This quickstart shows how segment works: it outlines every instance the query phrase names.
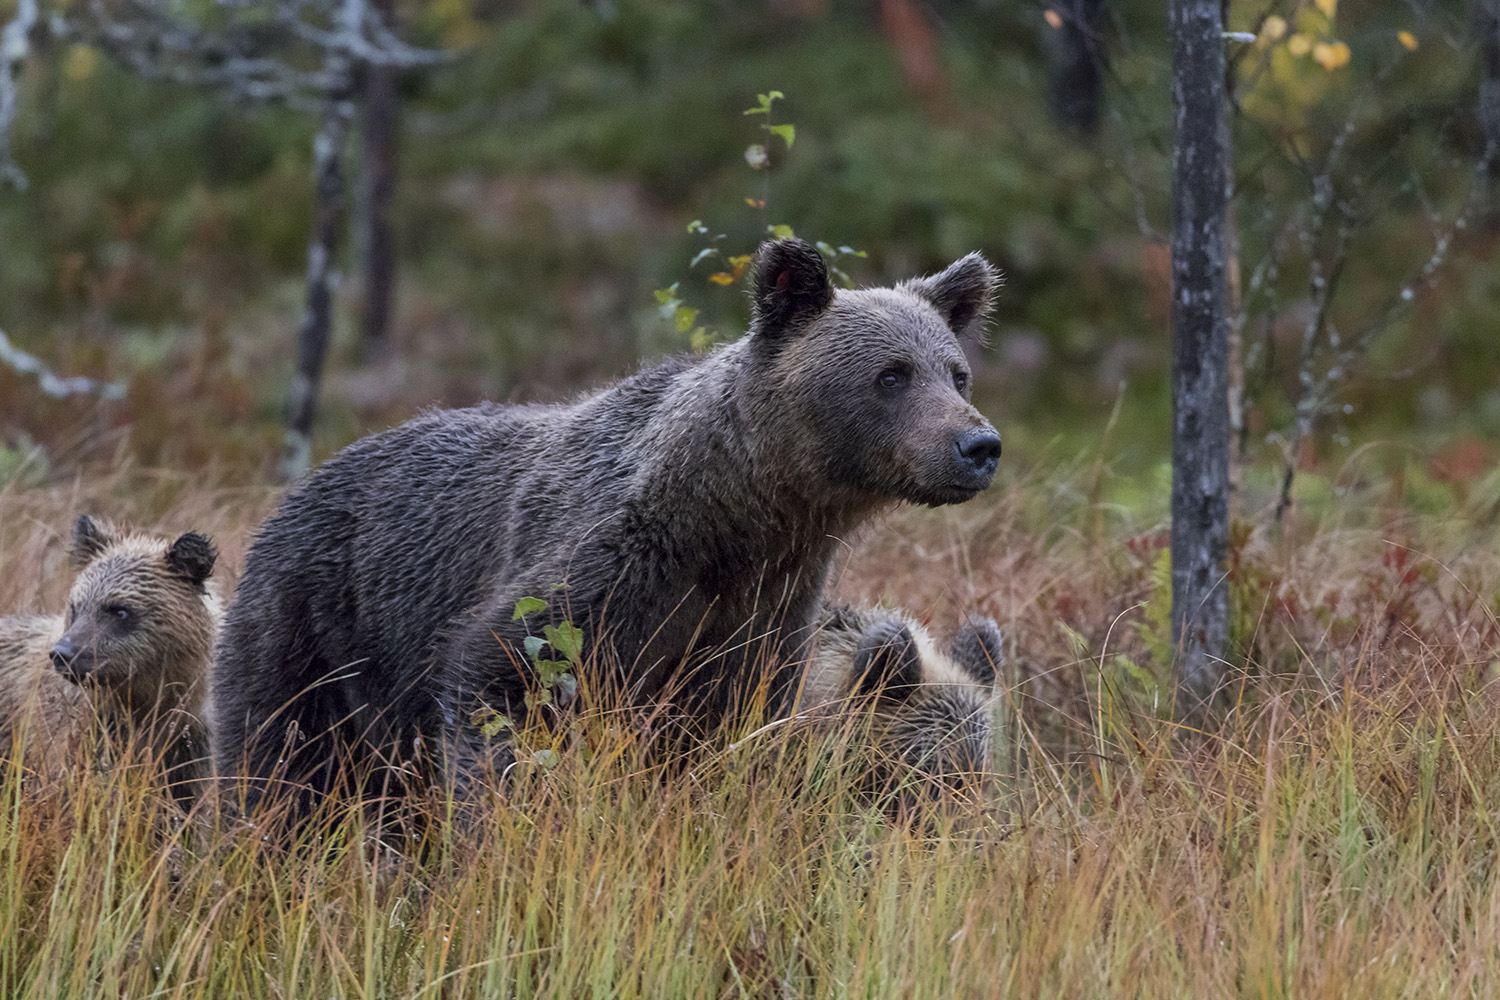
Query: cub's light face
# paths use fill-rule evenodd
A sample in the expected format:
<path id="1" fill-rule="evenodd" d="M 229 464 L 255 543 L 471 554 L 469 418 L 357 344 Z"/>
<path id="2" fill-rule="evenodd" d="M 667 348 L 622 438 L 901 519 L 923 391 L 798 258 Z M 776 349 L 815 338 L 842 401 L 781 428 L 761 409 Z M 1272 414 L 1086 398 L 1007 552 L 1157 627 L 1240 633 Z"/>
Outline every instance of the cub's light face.
<path id="1" fill-rule="evenodd" d="M 137 578 L 142 569 L 124 556 L 105 560 L 84 569 L 71 593 L 64 634 L 49 652 L 53 665 L 60 674 L 77 683 L 115 682 L 129 678 L 132 663 L 140 659 L 137 653 L 150 642 L 151 607 L 142 595 L 124 583 Z"/>

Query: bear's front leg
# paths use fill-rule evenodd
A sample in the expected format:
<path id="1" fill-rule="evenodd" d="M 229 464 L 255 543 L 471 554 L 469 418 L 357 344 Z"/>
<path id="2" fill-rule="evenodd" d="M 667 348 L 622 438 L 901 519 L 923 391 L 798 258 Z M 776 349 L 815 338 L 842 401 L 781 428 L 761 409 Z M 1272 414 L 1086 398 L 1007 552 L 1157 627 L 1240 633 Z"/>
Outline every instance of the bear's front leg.
<path id="1" fill-rule="evenodd" d="M 564 635 L 577 635 L 570 631 L 559 634 L 547 631 L 543 623 L 550 617 L 544 603 L 529 606 L 530 598 L 504 598 L 487 601 L 468 622 L 451 634 L 438 661 L 441 674 L 448 774 L 459 800 L 478 782 L 492 784 L 504 778 L 517 759 L 513 737 L 527 726 L 533 706 L 541 699 L 561 710 L 572 701 L 573 684 L 563 685 L 553 677 L 551 664 L 578 658 L 579 649 L 554 649 L 545 636 L 557 637 L 559 645 L 568 645 Z"/>

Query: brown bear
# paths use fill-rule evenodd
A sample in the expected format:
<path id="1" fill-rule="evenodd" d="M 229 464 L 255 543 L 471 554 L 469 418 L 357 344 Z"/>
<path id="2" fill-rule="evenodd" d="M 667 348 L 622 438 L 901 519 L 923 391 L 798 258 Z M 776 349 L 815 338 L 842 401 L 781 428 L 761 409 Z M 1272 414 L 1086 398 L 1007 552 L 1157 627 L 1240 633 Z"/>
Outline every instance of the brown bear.
<path id="1" fill-rule="evenodd" d="M 814 716 L 827 725 L 850 725 L 869 742 L 860 758 L 869 767 L 862 785 L 887 803 L 961 793 L 981 784 L 992 766 L 997 669 L 1003 658 L 1003 638 L 993 618 L 968 617 L 951 642 L 941 649 L 929 631 L 905 612 L 892 609 L 833 606 L 822 611 L 794 703 L 797 714 Z"/>
<path id="2" fill-rule="evenodd" d="M 568 620 L 582 629 L 586 652 L 637 703 L 670 695 L 691 703 L 693 717 L 711 723 L 750 696 L 781 699 L 810 634 L 830 558 L 842 538 L 872 515 L 901 501 L 935 505 L 965 502 L 990 485 L 1002 445 L 996 431 L 969 402 L 970 370 L 958 338 L 982 327 L 999 275 L 975 253 L 934 276 L 887 288 L 835 291 L 819 251 L 801 240 L 763 243 L 752 266 L 752 322 L 747 336 L 701 357 L 673 357 L 570 403 L 434 411 L 350 445 L 315 471 L 259 529 L 215 658 L 215 760 L 222 774 L 251 777 L 242 790 L 253 806 L 271 778 L 286 777 L 306 790 L 298 809 L 377 761 L 387 767 L 383 782 L 417 771 L 435 743 L 438 762 L 458 785 L 509 764 L 509 747 L 482 724 L 496 712 L 521 717 L 544 626 Z M 544 607 L 517 613 L 528 596 Z"/>
<path id="3" fill-rule="evenodd" d="M 195 796 L 208 772 L 207 672 L 220 616 L 219 600 L 206 585 L 217 557 L 210 540 L 193 531 L 172 540 L 123 530 L 85 515 L 75 522 L 71 555 L 79 571 L 71 590 L 66 616 L 16 616 L 0 619 L 0 754 L 19 749 L 35 768 L 56 776 L 76 757 L 95 720 L 102 724 L 107 743 L 133 739 L 146 741 L 179 801 Z"/>

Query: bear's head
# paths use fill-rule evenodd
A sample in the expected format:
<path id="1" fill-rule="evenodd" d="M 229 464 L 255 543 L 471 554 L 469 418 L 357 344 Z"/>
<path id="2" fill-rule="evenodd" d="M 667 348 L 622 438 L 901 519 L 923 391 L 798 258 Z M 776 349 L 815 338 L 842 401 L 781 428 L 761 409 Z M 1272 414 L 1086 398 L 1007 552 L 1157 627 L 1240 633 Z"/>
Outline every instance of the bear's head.
<path id="1" fill-rule="evenodd" d="M 753 314 L 749 347 L 769 415 L 765 424 L 797 475 L 813 477 L 823 489 L 873 501 L 902 500 L 936 506 L 966 501 L 990 485 L 1001 450 L 1000 435 L 970 403 L 971 371 L 959 340 L 980 333 L 1001 276 L 978 253 L 968 255 L 936 275 L 905 282 L 893 288 L 834 290 L 820 252 L 802 240 L 767 241 L 758 251 L 753 270 Z"/>
<path id="2" fill-rule="evenodd" d="M 214 637 L 213 599 L 204 584 L 213 571 L 216 553 L 208 538 L 193 531 L 172 540 L 123 532 L 107 522 L 81 515 L 75 523 L 71 554 L 79 572 L 70 593 L 65 632 L 49 652 L 54 668 L 67 679 L 127 702 L 154 703 L 168 686 L 185 688 L 199 682 L 192 674 L 206 664 Z"/>
<path id="3" fill-rule="evenodd" d="M 836 608 L 826 610 L 813 643 L 798 703 L 807 707 L 835 708 L 845 721 L 868 720 L 869 749 L 864 785 L 884 800 L 892 802 L 964 793 L 982 784 L 991 768 L 996 669 L 1002 658 L 1002 637 L 993 619 L 969 617 L 946 648 L 939 647 L 927 629 L 897 610 Z"/>

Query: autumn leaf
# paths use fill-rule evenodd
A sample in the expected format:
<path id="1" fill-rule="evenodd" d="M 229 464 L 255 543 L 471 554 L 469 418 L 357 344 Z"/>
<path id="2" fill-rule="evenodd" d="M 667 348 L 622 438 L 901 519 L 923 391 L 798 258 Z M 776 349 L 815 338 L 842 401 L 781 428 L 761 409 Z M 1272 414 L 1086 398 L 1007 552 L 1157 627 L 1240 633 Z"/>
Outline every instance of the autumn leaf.
<path id="1" fill-rule="evenodd" d="M 1313 48 L 1313 40 L 1310 35 L 1303 33 L 1297 33 L 1290 38 L 1287 44 L 1287 48 L 1291 55 L 1300 58 L 1307 55 Z"/>
<path id="2" fill-rule="evenodd" d="M 1331 71 L 1341 68 L 1349 63 L 1351 54 L 1348 45 L 1342 42 L 1326 43 L 1320 42 L 1313 47 L 1312 52 L 1313 58 L 1325 69 Z"/>
<path id="3" fill-rule="evenodd" d="M 1049 8 L 1045 10 L 1043 15 L 1044 19 L 1049 26 L 1054 29 L 1061 29 L 1064 23 L 1063 19 L 1057 11 Z"/>
<path id="4" fill-rule="evenodd" d="M 1285 36 L 1287 29 L 1287 23 L 1285 19 L 1279 16 L 1273 15 L 1266 18 L 1262 23 L 1261 27 L 1260 38 L 1268 42 L 1276 42 Z"/>
<path id="5" fill-rule="evenodd" d="M 1332 20 L 1336 16 L 1337 0 L 1315 0 L 1315 5 L 1328 19 Z"/>
<path id="6" fill-rule="evenodd" d="M 1403 47 L 1410 51 L 1415 51 L 1419 48 L 1419 43 L 1416 37 L 1410 31 L 1404 30 L 1397 31 L 1397 37 Z"/>
<path id="7" fill-rule="evenodd" d="M 733 284 L 735 280 L 735 275 L 727 272 L 718 272 L 709 275 L 707 279 L 716 284 L 723 286 L 727 286 Z"/>

